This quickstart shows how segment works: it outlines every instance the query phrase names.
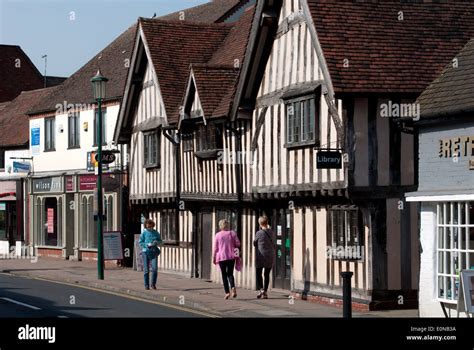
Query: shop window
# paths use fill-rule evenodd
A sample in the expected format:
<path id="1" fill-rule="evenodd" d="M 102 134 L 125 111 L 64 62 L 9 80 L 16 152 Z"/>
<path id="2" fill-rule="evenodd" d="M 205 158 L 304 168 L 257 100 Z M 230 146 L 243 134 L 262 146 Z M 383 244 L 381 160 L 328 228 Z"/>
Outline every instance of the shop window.
<path id="1" fill-rule="evenodd" d="M 286 124 L 287 128 L 286 139 L 286 147 L 309 145 L 314 145 L 316 142 L 316 126 L 319 121 L 318 118 L 316 104 L 316 100 L 313 96 L 312 98 L 305 97 L 292 100 L 286 103 Z"/>
<path id="2" fill-rule="evenodd" d="M 62 198 L 50 197 L 46 197 L 44 198 L 40 198 L 37 203 L 38 217 L 38 235 L 39 233 L 38 241 L 39 245 L 54 247 L 60 247 L 62 243 L 61 239 L 62 237 Z"/>
<path id="3" fill-rule="evenodd" d="M 55 151 L 55 119 L 54 117 L 52 118 L 45 118 L 45 146 L 44 150 L 47 151 Z"/>
<path id="4" fill-rule="evenodd" d="M 474 202 L 446 202 L 437 205 L 437 282 L 438 298 L 444 301 L 454 301 L 458 299 L 459 291 L 459 276 L 461 271 L 468 269 L 474 270 Z"/>
<path id="5" fill-rule="evenodd" d="M 158 131 L 154 131 L 152 132 L 148 132 L 143 134 L 144 138 L 143 137 L 144 143 L 144 164 L 145 168 L 154 168 L 159 167 L 159 144 L 160 140 Z"/>
<path id="6" fill-rule="evenodd" d="M 328 226 L 329 230 L 328 239 L 328 258 L 338 260 L 359 260 L 363 259 L 364 249 L 362 235 L 363 230 L 359 223 L 363 220 L 360 220 L 360 212 L 356 207 L 346 208 L 342 207 L 340 208 L 330 208 L 328 214 Z"/>
<path id="7" fill-rule="evenodd" d="M 176 210 L 163 210 L 161 213 L 160 228 L 160 232 L 163 242 L 170 244 L 175 244 L 179 242 L 179 236 L 176 227 Z"/>
<path id="8" fill-rule="evenodd" d="M 94 195 L 83 195 L 81 205 L 81 238 L 82 236 L 81 245 L 81 249 L 98 249 L 98 226 L 97 219 L 94 212 Z M 104 195 L 103 211 L 104 209 L 103 231 L 106 232 L 115 230 L 115 198 L 114 194 Z"/>
<path id="9" fill-rule="evenodd" d="M 4 240 L 7 239 L 7 212 L 6 203 L 0 203 L 0 240 Z"/>

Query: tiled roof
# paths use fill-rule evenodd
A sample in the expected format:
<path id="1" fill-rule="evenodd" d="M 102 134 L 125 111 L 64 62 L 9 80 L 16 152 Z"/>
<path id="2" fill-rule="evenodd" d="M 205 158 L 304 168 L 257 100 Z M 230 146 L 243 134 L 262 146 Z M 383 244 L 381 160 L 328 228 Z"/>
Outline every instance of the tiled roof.
<path id="1" fill-rule="evenodd" d="M 242 3 L 247 1 L 237 0 L 214 0 L 207 3 L 197 6 L 179 11 L 160 17 L 163 20 L 181 20 L 195 22 L 204 22 L 208 23 L 219 22 L 223 20 L 236 8 Z"/>
<path id="2" fill-rule="evenodd" d="M 55 111 L 57 104 L 63 104 L 65 100 L 69 104 L 76 104 L 89 103 L 93 102 L 92 87 L 90 80 L 96 74 L 98 69 L 100 68 L 102 75 L 108 78 L 107 89 L 106 94 L 107 100 L 120 100 L 122 96 L 128 71 L 136 30 L 136 25 L 133 25 L 123 33 L 109 45 L 69 78 L 63 82 L 60 89 L 58 89 L 34 108 L 35 113 Z"/>
<path id="3" fill-rule="evenodd" d="M 23 91 L 42 88 L 44 84 L 42 75 L 24 52 L 19 46 L 9 45 L 0 45 L 0 102 L 10 101 L 19 95 Z"/>
<path id="4" fill-rule="evenodd" d="M 228 116 L 234 100 L 239 76 L 246 51 L 253 19 L 255 14 L 255 6 L 250 6 L 245 12 L 239 20 L 233 27 L 222 44 L 207 64 L 194 72 L 196 79 L 197 90 L 202 104 L 211 101 L 210 105 L 214 106 L 211 113 L 206 113 L 206 108 L 203 106 L 206 117 L 216 118 Z"/>
<path id="5" fill-rule="evenodd" d="M 457 115 L 469 112 L 474 114 L 474 39 L 471 39 L 456 57 L 445 69 L 439 77 L 433 81 L 431 85 L 421 94 L 417 101 L 420 105 L 421 117 L 424 118 L 437 117 L 449 115 Z"/>
<path id="6" fill-rule="evenodd" d="M 336 92 L 397 92 L 418 93 L 424 90 L 474 34 L 474 1 L 378 0 L 369 1 L 365 0 L 354 1 L 346 0 L 307 0 L 314 23 Z"/>
<path id="7" fill-rule="evenodd" d="M 207 63 L 221 44 L 231 29 L 231 25 L 223 24 L 215 24 L 191 23 L 184 21 L 165 21 L 140 18 L 139 22 L 143 31 L 145 38 L 157 76 L 169 123 L 177 122 L 179 115 L 179 108 L 186 85 L 190 65 Z"/>
<path id="8" fill-rule="evenodd" d="M 192 65 L 192 73 L 194 77 L 197 90 L 203 110 L 205 118 L 211 118 L 227 116 L 232 100 L 234 88 L 236 84 L 239 73 L 239 71 L 232 66 L 220 66 L 216 65 L 212 66 L 208 65 Z"/>
<path id="9" fill-rule="evenodd" d="M 28 143 L 29 139 L 29 121 L 27 113 L 32 107 L 51 93 L 59 87 L 50 87 L 52 88 L 40 89 L 23 92 L 6 106 L 6 107 L 0 110 L 0 147 L 7 147 L 22 146 Z"/>

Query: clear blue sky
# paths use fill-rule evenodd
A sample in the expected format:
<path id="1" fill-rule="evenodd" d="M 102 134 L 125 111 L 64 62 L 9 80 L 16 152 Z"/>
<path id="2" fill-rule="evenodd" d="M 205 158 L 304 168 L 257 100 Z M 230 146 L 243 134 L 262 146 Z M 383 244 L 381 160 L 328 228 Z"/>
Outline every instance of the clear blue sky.
<path id="1" fill-rule="evenodd" d="M 207 0 L 0 0 L 0 44 L 20 45 L 26 53 L 42 73 L 44 72 L 44 60 L 40 56 L 48 54 L 48 66 L 47 74 L 54 76 L 70 76 L 117 37 L 131 25 L 135 23 L 138 17 L 152 17 L 155 12 L 158 17 L 168 13 L 195 6 L 208 2 Z"/>

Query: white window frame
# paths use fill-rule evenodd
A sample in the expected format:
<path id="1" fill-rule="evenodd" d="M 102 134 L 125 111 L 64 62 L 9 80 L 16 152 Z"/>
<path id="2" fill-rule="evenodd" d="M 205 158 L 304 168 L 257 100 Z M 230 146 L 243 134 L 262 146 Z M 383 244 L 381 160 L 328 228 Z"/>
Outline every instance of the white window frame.
<path id="1" fill-rule="evenodd" d="M 464 201 L 459 202 L 443 202 L 437 203 L 436 234 L 436 295 L 438 300 L 447 303 L 457 303 L 459 292 L 459 272 L 474 266 L 474 244 L 470 245 L 470 231 L 474 230 L 474 220 L 470 223 L 470 216 L 469 207 L 474 205 L 474 202 Z M 464 237 L 465 242 L 465 246 L 463 250 L 461 244 Z M 455 268 L 455 259 L 458 259 L 458 269 Z M 444 295 L 441 295 L 440 290 L 443 286 Z M 457 231 L 457 242 L 454 238 Z"/>

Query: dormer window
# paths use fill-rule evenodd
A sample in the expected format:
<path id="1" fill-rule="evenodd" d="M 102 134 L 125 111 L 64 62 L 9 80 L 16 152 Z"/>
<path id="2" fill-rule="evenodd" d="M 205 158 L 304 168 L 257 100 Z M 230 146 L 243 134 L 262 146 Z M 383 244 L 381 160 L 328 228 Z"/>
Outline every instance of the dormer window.
<path id="1" fill-rule="evenodd" d="M 195 156 L 202 158 L 208 158 L 217 157 L 218 150 L 222 150 L 223 146 L 223 138 L 222 127 L 221 125 L 211 124 L 205 125 L 201 124 L 195 132 L 196 140 L 196 149 Z"/>

